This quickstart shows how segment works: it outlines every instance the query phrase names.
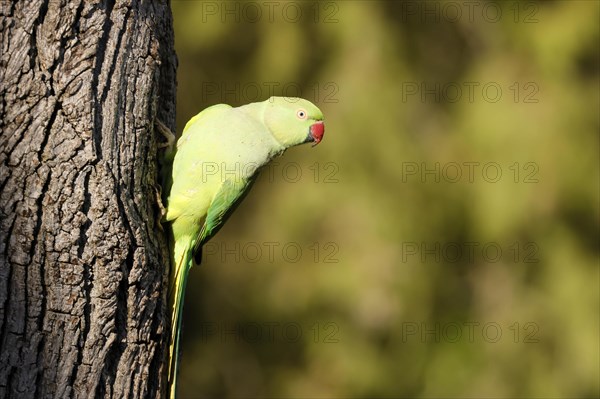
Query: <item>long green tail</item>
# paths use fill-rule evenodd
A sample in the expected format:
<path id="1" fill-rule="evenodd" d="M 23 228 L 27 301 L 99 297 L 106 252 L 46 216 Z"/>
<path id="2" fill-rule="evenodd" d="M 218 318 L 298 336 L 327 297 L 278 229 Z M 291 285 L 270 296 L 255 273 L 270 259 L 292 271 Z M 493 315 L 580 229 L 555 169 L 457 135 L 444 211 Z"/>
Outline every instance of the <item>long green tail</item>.
<path id="1" fill-rule="evenodd" d="M 179 360 L 179 344 L 183 311 L 183 304 L 188 274 L 192 264 L 192 249 L 193 241 L 184 237 L 176 241 L 174 247 L 174 269 L 171 277 L 169 291 L 169 306 L 171 310 L 171 335 L 169 359 L 169 384 L 170 398 L 174 399 L 176 395 L 177 376 Z"/>

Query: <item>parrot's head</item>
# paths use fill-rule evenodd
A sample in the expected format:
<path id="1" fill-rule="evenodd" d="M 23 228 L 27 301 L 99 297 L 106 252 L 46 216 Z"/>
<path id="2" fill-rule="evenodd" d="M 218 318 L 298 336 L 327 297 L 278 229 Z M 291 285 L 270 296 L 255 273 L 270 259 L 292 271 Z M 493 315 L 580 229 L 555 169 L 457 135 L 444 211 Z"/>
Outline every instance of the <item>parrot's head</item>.
<path id="1" fill-rule="evenodd" d="M 272 97 L 266 101 L 266 106 L 264 114 L 264 121 L 276 140 L 286 148 L 305 143 L 310 142 L 317 144 L 322 140 L 324 133 L 324 126 L 323 115 L 319 108 L 309 101 L 300 98 L 286 97 Z"/>

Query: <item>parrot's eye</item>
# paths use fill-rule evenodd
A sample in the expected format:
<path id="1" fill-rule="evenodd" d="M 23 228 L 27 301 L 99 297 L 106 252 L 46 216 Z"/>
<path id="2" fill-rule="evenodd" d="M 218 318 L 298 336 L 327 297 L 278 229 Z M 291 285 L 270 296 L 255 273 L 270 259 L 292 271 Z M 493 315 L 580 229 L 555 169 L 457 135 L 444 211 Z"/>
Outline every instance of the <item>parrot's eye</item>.
<path id="1" fill-rule="evenodd" d="M 305 111 L 302 109 L 301 109 L 297 111 L 297 117 L 300 119 L 306 119 L 307 115 L 306 111 Z"/>

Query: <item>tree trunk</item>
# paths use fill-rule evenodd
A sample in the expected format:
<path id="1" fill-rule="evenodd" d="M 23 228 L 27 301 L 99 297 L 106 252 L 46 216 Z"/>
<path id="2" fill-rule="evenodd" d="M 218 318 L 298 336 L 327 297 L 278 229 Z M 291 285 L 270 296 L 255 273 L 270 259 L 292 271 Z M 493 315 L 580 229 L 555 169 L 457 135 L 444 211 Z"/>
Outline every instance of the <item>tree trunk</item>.
<path id="1" fill-rule="evenodd" d="M 166 362 L 168 327 L 166 293 L 169 256 L 164 233 L 159 225 L 160 213 L 157 196 L 158 157 L 157 144 L 163 140 L 154 127 L 156 117 L 172 128 L 174 124 L 176 58 L 174 52 L 171 14 L 167 0 L 97 1 L 40 0 L 0 1 L 0 397 L 115 397 L 119 398 L 162 397 L 166 392 Z"/>

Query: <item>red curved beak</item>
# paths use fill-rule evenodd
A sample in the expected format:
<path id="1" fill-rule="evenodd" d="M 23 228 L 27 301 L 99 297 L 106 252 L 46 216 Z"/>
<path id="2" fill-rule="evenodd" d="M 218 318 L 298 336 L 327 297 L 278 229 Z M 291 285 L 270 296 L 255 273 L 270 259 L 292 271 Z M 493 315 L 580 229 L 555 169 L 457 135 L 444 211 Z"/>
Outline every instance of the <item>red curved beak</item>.
<path id="1" fill-rule="evenodd" d="M 323 137 L 325 128 L 324 126 L 324 122 L 323 121 L 319 121 L 310 126 L 310 127 L 309 131 L 314 143 L 313 146 L 316 145 L 321 142 Z"/>

